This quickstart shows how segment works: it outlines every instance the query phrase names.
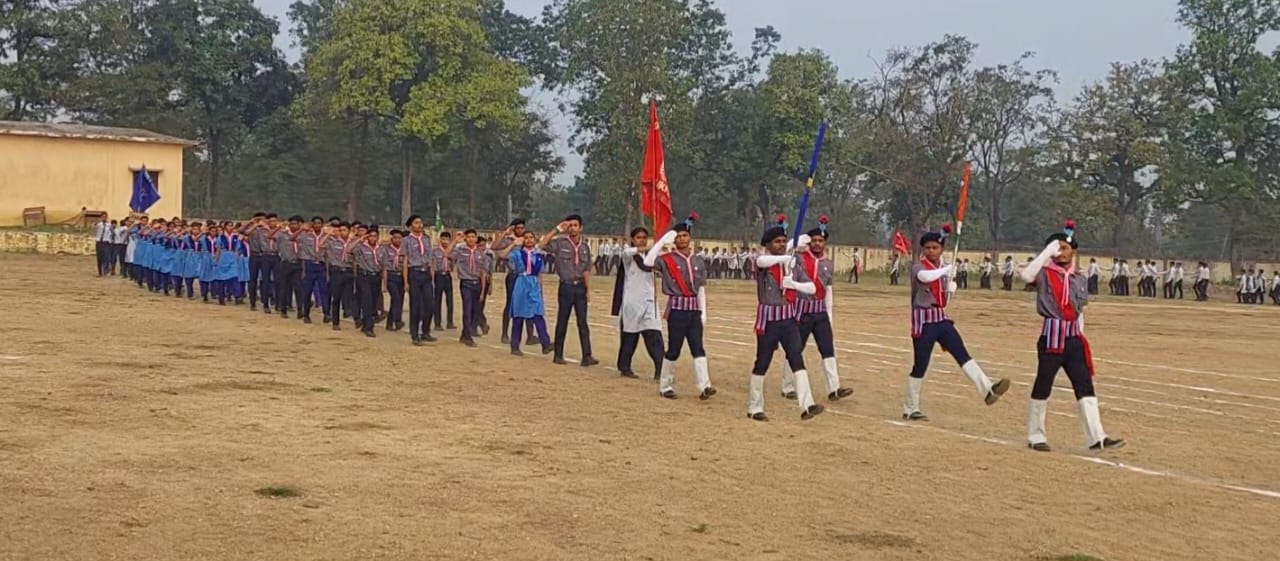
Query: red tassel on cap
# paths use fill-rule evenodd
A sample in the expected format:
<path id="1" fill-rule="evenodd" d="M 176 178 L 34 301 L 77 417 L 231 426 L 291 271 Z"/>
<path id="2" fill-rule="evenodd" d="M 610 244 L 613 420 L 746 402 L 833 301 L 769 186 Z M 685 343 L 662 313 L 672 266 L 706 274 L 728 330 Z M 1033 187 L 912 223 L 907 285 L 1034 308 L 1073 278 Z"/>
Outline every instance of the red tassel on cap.
<path id="1" fill-rule="evenodd" d="M 777 224 L 781 224 L 785 222 L 786 218 L 785 214 L 779 214 L 775 216 L 775 221 Z"/>
<path id="2" fill-rule="evenodd" d="M 828 224 L 829 222 L 829 217 L 825 215 L 820 215 L 819 220 L 820 224 Z"/>
<path id="3" fill-rule="evenodd" d="M 952 233 L 952 228 L 950 224 L 943 224 L 941 228 L 942 232 L 948 234 Z"/>
<path id="4" fill-rule="evenodd" d="M 1071 219 L 1067 219 L 1065 223 L 1065 227 L 1069 229 L 1075 229 L 1076 225 L 1075 221 Z"/>
<path id="5" fill-rule="evenodd" d="M 688 220 L 693 221 L 697 221 L 699 218 L 698 212 L 694 211 L 694 212 L 689 213 Z"/>

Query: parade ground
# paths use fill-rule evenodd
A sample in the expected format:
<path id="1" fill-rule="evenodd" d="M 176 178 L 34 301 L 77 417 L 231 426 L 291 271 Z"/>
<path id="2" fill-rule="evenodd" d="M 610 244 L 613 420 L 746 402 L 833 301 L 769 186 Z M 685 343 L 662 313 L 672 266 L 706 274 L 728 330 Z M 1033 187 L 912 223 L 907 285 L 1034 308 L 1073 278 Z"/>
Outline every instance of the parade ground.
<path id="1" fill-rule="evenodd" d="M 767 424 L 745 418 L 746 379 L 754 356 L 754 283 L 711 281 L 706 345 L 716 397 L 698 401 L 687 354 L 680 359 L 675 401 L 658 397 L 647 358 L 636 356 L 638 380 L 621 379 L 613 369 L 618 337 L 608 313 L 613 277 L 592 279 L 590 320 L 598 367 L 558 366 L 532 349 L 515 358 L 499 343 L 500 289 L 486 307 L 494 330 L 473 349 L 458 344 L 453 330 L 429 347 L 414 348 L 403 331 L 367 339 L 346 321 L 342 332 L 258 312 L 156 296 L 117 278 L 95 279 L 92 258 L 3 254 L 0 268 L 0 557 L 5 560 L 675 560 L 903 560 L 1214 561 L 1275 559 L 1280 540 L 1280 345 L 1274 343 L 1280 308 L 1229 303 L 1101 297 L 1086 310 L 1105 428 L 1129 446 L 1101 454 L 1086 451 L 1067 377 L 1059 376 L 1048 419 L 1051 454 L 1025 448 L 1026 414 L 1040 323 L 1028 294 L 962 290 L 949 308 L 971 352 L 993 378 L 1009 377 L 1014 387 L 997 405 L 986 407 L 947 355 L 937 352 L 924 387 L 924 424 L 901 422 L 901 394 L 910 359 L 907 287 L 836 285 L 835 327 L 841 375 L 856 394 L 809 422 L 780 393 L 780 354 L 766 384 Z M 816 392 L 825 395 L 815 346 L 806 354 Z M 576 331 L 570 327 L 567 356 L 578 358 Z M 545 276 L 546 301 L 554 307 L 554 280 Z"/>

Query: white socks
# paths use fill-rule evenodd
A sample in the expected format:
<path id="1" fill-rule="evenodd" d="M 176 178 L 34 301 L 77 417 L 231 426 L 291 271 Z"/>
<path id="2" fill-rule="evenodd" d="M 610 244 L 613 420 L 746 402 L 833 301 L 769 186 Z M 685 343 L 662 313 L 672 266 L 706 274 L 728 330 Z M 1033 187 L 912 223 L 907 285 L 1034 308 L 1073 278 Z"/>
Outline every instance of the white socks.
<path id="1" fill-rule="evenodd" d="M 709 375 L 707 357 L 698 357 L 693 359 L 695 384 L 700 392 L 711 386 Z M 664 358 L 662 364 L 659 380 L 659 393 L 663 394 L 669 391 L 674 391 L 674 384 L 675 362 Z"/>
<path id="2" fill-rule="evenodd" d="M 1104 440 L 1106 436 L 1101 423 L 1097 397 L 1085 397 L 1078 401 L 1080 420 L 1086 441 L 1086 446 L 1090 447 Z"/>
<path id="3" fill-rule="evenodd" d="M 696 386 L 700 392 L 711 386 L 709 375 L 707 357 L 697 357 L 693 359 L 694 367 L 694 377 Z"/>
<path id="4" fill-rule="evenodd" d="M 904 415 L 909 415 L 919 412 L 920 398 L 923 378 L 917 378 L 908 376 L 907 380 L 905 401 L 904 402 Z"/>
<path id="5" fill-rule="evenodd" d="M 795 375 L 788 362 L 784 358 L 782 366 L 782 392 L 784 395 L 796 392 L 796 380 Z"/>
<path id="6" fill-rule="evenodd" d="M 840 384 L 837 361 L 835 357 L 831 357 L 822 359 L 822 365 L 826 379 L 826 383 L 828 394 L 835 392 L 840 388 Z"/>
<path id="7" fill-rule="evenodd" d="M 660 395 L 669 391 L 673 391 L 675 363 L 664 358 L 662 364 L 660 375 L 659 386 L 658 390 Z"/>
<path id="8" fill-rule="evenodd" d="M 796 384 L 797 401 L 799 406 L 802 411 L 807 411 L 815 404 L 813 398 L 807 373 L 804 369 L 794 373 Z"/>
<path id="9" fill-rule="evenodd" d="M 753 415 L 764 412 L 764 376 L 761 376 L 753 374 L 749 376 L 749 389 L 747 407 L 747 415 Z"/>
<path id="10" fill-rule="evenodd" d="M 962 373 L 975 385 L 980 397 L 984 398 L 991 392 L 992 382 L 975 360 L 971 360 L 962 365 Z"/>
<path id="11" fill-rule="evenodd" d="M 1040 444 L 1047 443 L 1045 424 L 1047 409 L 1047 400 L 1041 400 L 1031 399 L 1027 423 L 1028 437 L 1029 444 Z"/>

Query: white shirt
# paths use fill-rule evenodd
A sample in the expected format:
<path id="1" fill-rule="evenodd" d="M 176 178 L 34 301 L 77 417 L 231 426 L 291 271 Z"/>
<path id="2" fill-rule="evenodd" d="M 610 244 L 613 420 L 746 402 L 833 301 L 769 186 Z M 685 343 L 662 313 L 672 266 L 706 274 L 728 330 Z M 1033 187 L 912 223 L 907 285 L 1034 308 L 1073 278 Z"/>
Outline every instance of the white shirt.
<path id="1" fill-rule="evenodd" d="M 109 222 L 99 222 L 95 224 L 95 242 L 102 242 L 113 243 L 114 233 Z"/>
<path id="2" fill-rule="evenodd" d="M 993 269 L 993 264 L 989 261 L 983 261 L 980 265 L 981 272 L 985 275 L 989 275 Z"/>
<path id="3" fill-rule="evenodd" d="M 1099 275 L 1100 268 L 1096 262 L 1091 262 L 1088 267 L 1087 272 L 1087 276 L 1091 277 Z"/>
<path id="4" fill-rule="evenodd" d="M 1120 266 L 1120 272 L 1118 276 L 1129 277 L 1131 271 L 1130 266 L 1126 263 L 1122 263 Z"/>
<path id="5" fill-rule="evenodd" d="M 1196 278 L 1197 282 L 1204 280 L 1209 280 L 1210 276 L 1210 271 L 1207 266 L 1203 266 L 1198 268 Z"/>

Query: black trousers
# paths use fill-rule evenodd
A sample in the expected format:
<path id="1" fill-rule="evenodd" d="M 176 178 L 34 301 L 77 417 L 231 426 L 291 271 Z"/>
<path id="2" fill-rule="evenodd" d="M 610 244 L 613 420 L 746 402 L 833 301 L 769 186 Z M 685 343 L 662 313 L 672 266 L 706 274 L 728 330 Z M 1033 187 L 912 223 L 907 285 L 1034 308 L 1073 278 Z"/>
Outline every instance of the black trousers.
<path id="1" fill-rule="evenodd" d="M 403 323 L 404 298 L 405 296 L 404 277 L 399 273 L 393 274 L 388 272 L 387 276 L 386 287 L 390 302 L 390 307 L 387 320 L 389 326 L 393 326 L 397 324 Z"/>
<path id="2" fill-rule="evenodd" d="M 377 273 L 368 273 L 362 272 L 358 274 L 356 285 L 356 296 L 359 303 L 359 324 L 362 331 L 367 332 L 372 332 L 377 314 L 375 310 L 377 294 L 381 291 L 381 276 Z"/>
<path id="3" fill-rule="evenodd" d="M 258 277 L 260 298 L 264 306 L 268 307 L 277 300 L 277 290 L 276 285 L 279 280 L 277 275 L 280 263 L 279 255 L 264 254 L 260 263 L 260 272 Z"/>
<path id="4" fill-rule="evenodd" d="M 1055 377 L 1060 369 L 1066 372 L 1075 394 L 1076 399 L 1095 396 L 1095 390 L 1084 352 L 1084 345 L 1079 337 L 1067 337 L 1062 354 L 1051 354 L 1046 351 L 1046 338 L 1042 335 L 1037 342 L 1038 362 L 1036 377 L 1033 385 L 1031 397 L 1036 400 L 1044 400 L 1050 397 Z"/>
<path id="5" fill-rule="evenodd" d="M 666 360 L 673 361 L 678 360 L 685 342 L 689 345 L 690 354 L 695 358 L 706 357 L 703 341 L 704 328 L 701 318 L 701 312 L 691 311 L 671 310 L 668 315 L 668 323 L 669 343 L 665 356 Z"/>
<path id="6" fill-rule="evenodd" d="M 803 350 L 798 324 L 794 319 L 785 319 L 766 323 L 763 333 L 757 333 L 756 338 L 757 344 L 756 357 L 752 372 L 753 375 L 762 376 L 766 375 L 776 350 L 781 345 L 787 361 L 793 372 L 805 370 L 802 350 Z"/>
<path id="7" fill-rule="evenodd" d="M 991 274 L 982 274 L 980 278 L 980 288 L 988 290 L 992 288 L 991 278 Z"/>
<path id="8" fill-rule="evenodd" d="M 560 359 L 564 358 L 564 345 L 567 334 L 569 316 L 572 311 L 576 319 L 577 329 L 584 358 L 593 356 L 590 341 L 590 330 L 587 318 L 587 287 L 580 283 L 576 284 L 561 282 L 558 289 L 558 299 L 557 320 L 555 330 L 554 357 Z"/>
<path id="9" fill-rule="evenodd" d="M 95 244 L 95 253 L 98 275 L 102 276 L 107 274 L 108 270 L 111 251 L 111 244 L 109 242 L 97 241 Z"/>
<path id="10" fill-rule="evenodd" d="M 410 314 L 409 331 L 411 338 L 418 338 L 430 334 L 431 312 L 433 308 L 433 290 L 430 273 L 425 270 L 409 270 L 409 300 Z"/>
<path id="11" fill-rule="evenodd" d="M 477 280 L 459 280 L 459 289 L 462 307 L 462 331 L 460 339 L 464 341 L 473 339 L 476 333 L 479 311 L 481 292 L 481 282 Z"/>
<path id="12" fill-rule="evenodd" d="M 890 281 L 891 285 L 899 285 L 899 271 L 892 271 L 890 274 Z"/>
<path id="13" fill-rule="evenodd" d="M 660 373 L 663 354 L 663 342 L 661 330 L 646 330 L 641 332 L 622 332 L 617 361 L 617 371 L 622 372 L 632 372 L 632 359 L 637 348 L 639 341 L 643 337 L 646 350 L 654 365 L 656 378 Z"/>
<path id="14" fill-rule="evenodd" d="M 1171 291 L 1171 299 L 1176 292 L 1176 299 L 1184 299 L 1183 281 L 1179 280 L 1175 281 L 1173 289 Z"/>
<path id="15" fill-rule="evenodd" d="M 354 273 L 351 269 L 342 269 L 331 267 L 329 275 L 329 312 L 330 320 L 333 326 L 339 326 L 342 319 L 342 309 L 352 310 L 354 299 L 353 295 Z"/>
<path id="16" fill-rule="evenodd" d="M 941 345 L 945 351 L 952 355 L 958 365 L 962 366 L 971 360 L 963 341 L 951 320 L 946 320 L 938 323 L 927 323 L 922 327 L 920 336 L 913 339 L 914 361 L 910 376 L 916 378 L 923 378 L 927 371 L 935 343 Z"/>
<path id="17" fill-rule="evenodd" d="M 451 328 L 454 327 L 454 320 L 453 283 L 451 275 L 444 273 L 436 273 L 434 279 L 434 323 L 437 330 L 442 329 L 442 312 L 447 308 L 447 326 Z"/>
<path id="18" fill-rule="evenodd" d="M 251 305 L 255 306 L 259 299 L 259 283 L 262 276 L 263 256 L 259 254 L 251 254 L 249 258 L 249 267 L 248 294 Z"/>
<path id="19" fill-rule="evenodd" d="M 814 339 L 819 350 L 820 356 L 825 359 L 835 357 L 833 330 L 829 317 L 825 312 L 804 314 L 800 319 L 799 328 L 802 348 L 806 347 L 810 338 Z"/>
<path id="20" fill-rule="evenodd" d="M 112 244 L 112 255 L 111 272 L 114 276 L 118 266 L 121 276 L 125 275 L 126 271 L 126 265 L 125 261 L 126 251 L 126 244 Z"/>
<path id="21" fill-rule="evenodd" d="M 1209 284 L 1208 280 L 1199 280 L 1194 283 L 1193 288 L 1197 296 L 1197 300 L 1203 301 L 1208 299 L 1207 289 Z"/>
<path id="22" fill-rule="evenodd" d="M 1003 274 L 1002 277 L 1002 289 L 1006 291 L 1012 291 L 1013 275 L 1011 274 Z"/>
<path id="23" fill-rule="evenodd" d="M 303 267 L 301 261 L 281 261 L 277 269 L 277 276 L 276 309 L 283 314 L 292 309 L 291 301 L 295 296 L 299 305 L 298 310 L 299 316 L 302 312 L 301 304 L 304 298 L 302 280 Z"/>
<path id="24" fill-rule="evenodd" d="M 1097 295 L 1099 288 L 1099 279 L 1097 275 L 1092 276 L 1088 277 L 1087 286 L 1088 293 L 1092 295 Z"/>

